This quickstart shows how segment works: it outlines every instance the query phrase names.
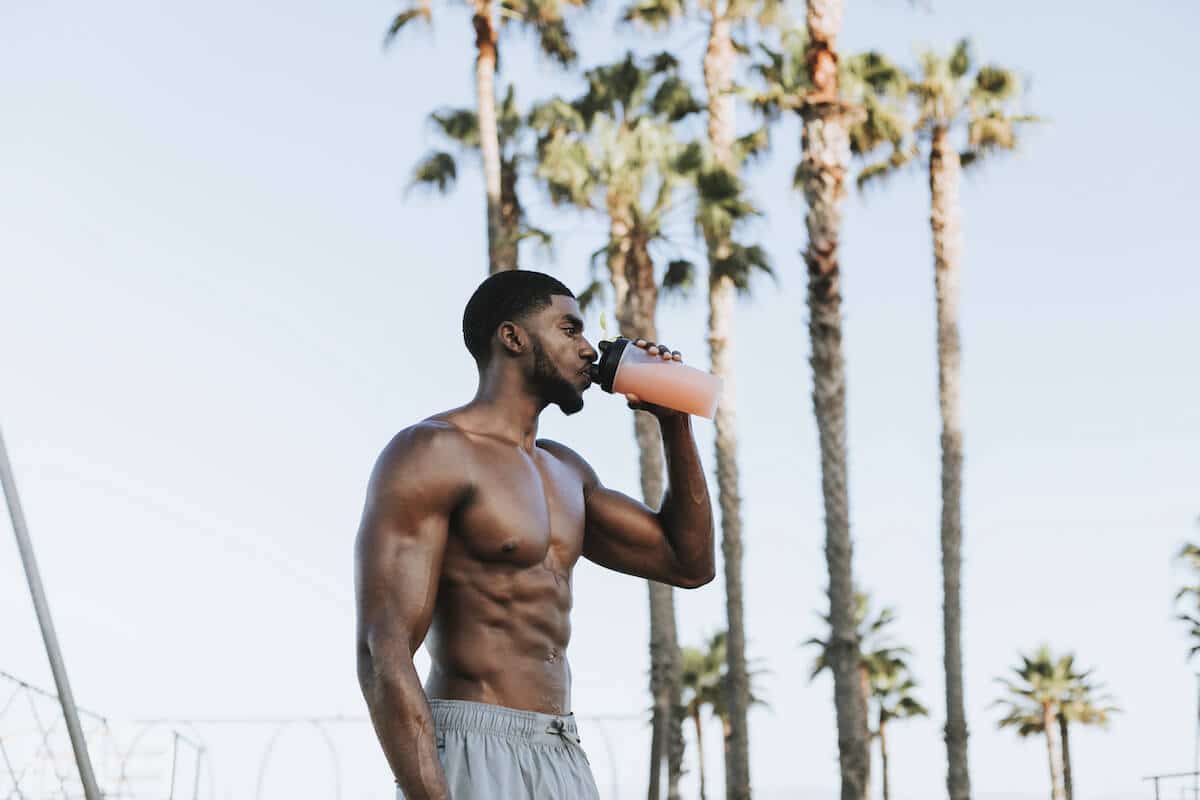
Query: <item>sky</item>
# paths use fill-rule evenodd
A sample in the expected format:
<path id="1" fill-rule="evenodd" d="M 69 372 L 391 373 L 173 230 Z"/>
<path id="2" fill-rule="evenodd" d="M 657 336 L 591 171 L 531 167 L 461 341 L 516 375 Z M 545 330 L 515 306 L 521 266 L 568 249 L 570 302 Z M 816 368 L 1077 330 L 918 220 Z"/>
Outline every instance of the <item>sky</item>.
<path id="1" fill-rule="evenodd" d="M 467 161 L 450 197 L 405 191 L 413 163 L 438 142 L 423 121 L 429 110 L 473 103 L 470 25 L 463 7 L 439 7 L 432 32 L 408 31 L 388 50 L 381 36 L 397 5 L 263 2 L 52 4 L 8 0 L 0 10 L 0 417 L 77 700 L 115 719 L 364 715 L 354 671 L 351 548 L 371 463 L 394 432 L 472 397 L 476 377 L 459 332 L 463 304 L 487 271 L 479 168 Z M 1193 97 L 1200 8 L 1180 1 L 916 5 L 850 0 L 840 44 L 845 53 L 876 47 L 909 64 L 922 44 L 944 49 L 969 34 L 981 59 L 1010 65 L 1027 79 L 1026 106 L 1045 120 L 1025 133 L 1020 150 L 969 175 L 963 187 L 964 656 L 972 786 L 978 800 L 1028 800 L 1049 790 L 1044 743 L 996 730 L 998 677 L 1043 641 L 1094 669 L 1123 710 L 1108 729 L 1072 733 L 1074 780 L 1081 797 L 1121 800 L 1151 796 L 1144 776 L 1192 768 L 1197 682 L 1171 596 L 1187 577 L 1172 561 L 1200 515 L 1200 300 L 1193 196 L 1200 166 L 1183 148 L 1200 129 Z M 770 252 L 779 280 L 761 279 L 738 308 L 736 357 L 749 654 L 769 706 L 751 712 L 752 776 L 760 798 L 832 798 L 839 783 L 831 679 L 807 680 L 827 578 L 804 303 L 804 205 L 789 185 L 800 147 L 797 121 L 783 121 L 749 184 L 766 215 L 751 232 Z M 908 646 L 930 718 L 900 725 L 890 737 L 893 797 L 902 800 L 944 796 L 936 369 L 927 186 L 919 169 L 845 202 L 842 255 L 855 579 L 898 615 L 894 636 Z M 582 561 L 575 574 L 572 701 L 605 796 L 639 794 L 644 780 L 648 617 L 645 584 Z M 579 450 L 609 486 L 634 494 L 638 485 L 630 413 L 621 400 L 592 391 L 581 414 L 544 413 L 540 433 Z M 12 536 L 0 535 L 0 669 L 45 688 L 53 685 Z M 522 258 L 580 290 L 589 281 L 588 255 L 603 244 L 601 219 L 559 210 L 528 180 L 520 186 L 533 222 L 556 235 L 553 256 Z M 705 31 L 695 23 L 661 39 L 616 27 L 612 3 L 575 18 L 584 67 L 668 46 L 695 77 Z M 331 771 L 317 738 L 296 736 L 274 756 L 266 797 L 330 795 Z M 501 81 L 515 80 L 522 102 L 579 90 L 578 80 L 533 56 L 533 41 L 506 30 Z M 339 738 L 347 797 L 389 798 L 390 777 L 368 727 Z M 660 336 L 691 364 L 706 365 L 704 295 L 663 303 Z M 705 588 L 676 594 L 681 643 L 695 645 L 725 624 L 721 577 Z M 254 760 L 228 755 L 209 796 L 249 797 Z M 210 725 L 203 734 L 215 752 L 262 752 L 268 734 Z M 709 785 L 721 782 L 719 726 L 705 736 Z M 696 420 L 696 436 L 711 476 L 712 423 Z M 684 789 L 695 797 L 694 747 Z M 678 238 L 698 256 L 686 222 Z"/>

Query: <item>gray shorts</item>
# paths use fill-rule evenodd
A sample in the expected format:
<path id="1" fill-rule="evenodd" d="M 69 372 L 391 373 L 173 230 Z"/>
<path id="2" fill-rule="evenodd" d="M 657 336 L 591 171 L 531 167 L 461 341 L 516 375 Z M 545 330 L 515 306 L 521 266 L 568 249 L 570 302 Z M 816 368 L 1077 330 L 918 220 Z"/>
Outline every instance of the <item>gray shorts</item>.
<path id="1" fill-rule="evenodd" d="M 599 800 L 599 795 L 577 731 L 574 715 L 558 716 L 468 701 L 434 699 L 429 701 L 435 728 L 439 759 L 447 778 L 452 800 Z M 405 799 L 397 788 L 397 800 Z"/>

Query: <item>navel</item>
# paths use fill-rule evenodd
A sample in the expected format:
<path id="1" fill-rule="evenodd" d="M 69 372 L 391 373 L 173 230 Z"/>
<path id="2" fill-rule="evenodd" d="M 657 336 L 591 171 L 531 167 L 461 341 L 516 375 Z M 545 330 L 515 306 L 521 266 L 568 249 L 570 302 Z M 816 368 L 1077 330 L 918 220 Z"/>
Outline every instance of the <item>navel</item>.
<path id="1" fill-rule="evenodd" d="M 505 553 L 510 553 L 516 550 L 516 542 L 508 542 L 503 544 L 501 550 Z"/>

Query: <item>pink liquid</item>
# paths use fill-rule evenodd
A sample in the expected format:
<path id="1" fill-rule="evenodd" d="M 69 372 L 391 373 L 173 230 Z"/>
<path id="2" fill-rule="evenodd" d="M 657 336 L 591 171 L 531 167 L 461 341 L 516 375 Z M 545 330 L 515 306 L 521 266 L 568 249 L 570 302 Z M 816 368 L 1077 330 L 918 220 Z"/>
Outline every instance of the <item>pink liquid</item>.
<path id="1" fill-rule="evenodd" d="M 721 379 L 706 372 L 679 363 L 664 361 L 630 345 L 623 355 L 613 382 L 614 393 L 635 394 L 642 400 L 686 413 L 711 419 L 714 417 L 722 383 Z"/>

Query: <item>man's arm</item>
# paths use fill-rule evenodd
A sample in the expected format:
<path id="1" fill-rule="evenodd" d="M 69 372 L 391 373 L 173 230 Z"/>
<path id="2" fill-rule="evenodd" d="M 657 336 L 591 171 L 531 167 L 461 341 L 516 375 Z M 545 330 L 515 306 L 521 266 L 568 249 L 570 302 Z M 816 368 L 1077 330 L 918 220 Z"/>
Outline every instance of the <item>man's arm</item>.
<path id="1" fill-rule="evenodd" d="M 586 522 L 583 555 L 591 561 L 614 570 L 683 588 L 697 588 L 711 581 L 715 575 L 712 509 L 704 474 L 687 414 L 668 412 L 659 417 L 667 463 L 668 485 L 660 509 L 656 512 L 640 501 L 603 486 L 593 470 L 582 457 L 563 445 L 548 442 L 555 453 L 577 466 L 584 480 Z"/>
<path id="2" fill-rule="evenodd" d="M 407 800 L 449 800 L 449 790 L 439 760 L 430 708 L 413 663 L 413 655 L 424 639 L 431 622 L 451 514 L 465 491 L 460 461 L 455 471 L 454 433 L 439 425 L 424 423 L 398 434 L 383 452 L 372 476 L 355 549 L 357 613 L 357 660 L 359 681 L 379 740 L 401 790 Z"/>

